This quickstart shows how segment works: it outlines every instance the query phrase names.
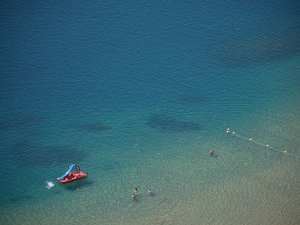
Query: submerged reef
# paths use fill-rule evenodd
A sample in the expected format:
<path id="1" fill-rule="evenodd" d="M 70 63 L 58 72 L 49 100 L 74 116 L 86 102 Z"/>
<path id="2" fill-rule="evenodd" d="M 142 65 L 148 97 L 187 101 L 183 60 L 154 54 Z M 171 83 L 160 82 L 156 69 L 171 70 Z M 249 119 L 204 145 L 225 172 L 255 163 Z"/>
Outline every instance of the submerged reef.
<path id="1" fill-rule="evenodd" d="M 30 141 L 22 141 L 15 144 L 11 147 L 10 151 L 17 163 L 27 166 L 38 165 L 43 165 L 41 166 L 50 165 L 61 163 L 76 162 L 82 161 L 87 155 L 87 153 L 68 146 L 45 146 L 31 143 Z"/>
<path id="2" fill-rule="evenodd" d="M 12 129 L 15 128 L 24 126 L 35 125 L 39 124 L 45 120 L 45 119 L 43 116 L 34 114 L 26 114 L 22 115 L 18 115 L 12 118 L 0 121 L 0 130 Z"/>
<path id="3" fill-rule="evenodd" d="M 112 127 L 101 122 L 93 122 L 95 123 L 90 123 L 74 125 L 73 128 L 77 130 L 78 131 L 95 132 L 101 132 L 106 131 L 112 129 Z"/>
<path id="4" fill-rule="evenodd" d="M 222 42 L 218 43 L 211 49 L 208 50 L 209 54 L 208 55 L 216 60 L 218 64 L 234 67 L 242 67 L 252 65 L 254 64 L 269 63 L 276 60 L 279 60 L 298 54 L 300 50 L 300 36 L 299 25 L 298 27 L 286 28 L 288 29 L 277 32 L 269 33 L 262 33 L 261 35 L 253 36 L 249 36 L 233 41 Z"/>
<path id="5" fill-rule="evenodd" d="M 179 121 L 173 118 L 162 115 L 154 114 L 156 115 L 149 116 L 151 117 L 147 120 L 146 125 L 150 127 L 162 130 L 164 130 L 176 132 L 187 132 L 200 131 L 201 129 L 199 124 L 197 123 L 191 122 L 187 122 Z"/>

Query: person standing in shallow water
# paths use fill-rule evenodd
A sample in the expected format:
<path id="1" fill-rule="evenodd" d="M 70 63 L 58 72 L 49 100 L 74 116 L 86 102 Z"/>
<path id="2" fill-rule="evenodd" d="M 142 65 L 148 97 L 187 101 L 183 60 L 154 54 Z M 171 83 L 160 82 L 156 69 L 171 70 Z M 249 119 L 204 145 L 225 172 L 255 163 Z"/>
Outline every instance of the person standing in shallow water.
<path id="1" fill-rule="evenodd" d="M 138 189 L 136 188 L 134 188 L 132 196 L 133 199 L 135 199 L 137 195 L 138 191 Z"/>
<path id="2" fill-rule="evenodd" d="M 136 194 L 134 192 L 132 195 L 133 200 L 134 199 L 136 198 Z"/>
<path id="3" fill-rule="evenodd" d="M 214 150 L 212 148 L 210 151 L 210 155 L 213 155 L 214 154 Z"/>

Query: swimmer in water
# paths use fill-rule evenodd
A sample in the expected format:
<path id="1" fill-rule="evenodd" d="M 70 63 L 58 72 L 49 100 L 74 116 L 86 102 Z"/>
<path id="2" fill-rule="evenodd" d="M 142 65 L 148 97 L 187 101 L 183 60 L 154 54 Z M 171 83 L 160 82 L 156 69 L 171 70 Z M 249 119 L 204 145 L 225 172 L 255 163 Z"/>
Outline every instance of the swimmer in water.
<path id="1" fill-rule="evenodd" d="M 134 193 L 138 193 L 138 189 L 136 187 L 133 191 Z"/>
<path id="2" fill-rule="evenodd" d="M 134 198 L 136 198 L 136 194 L 134 193 L 132 194 L 132 198 L 136 199 Z"/>
<path id="3" fill-rule="evenodd" d="M 47 181 L 46 180 L 47 186 L 45 188 L 49 189 L 53 187 L 54 187 L 55 184 L 53 182 Z"/>
<path id="4" fill-rule="evenodd" d="M 210 155 L 213 155 L 214 154 L 214 150 L 212 150 L 214 149 L 210 150 Z"/>
<path id="5" fill-rule="evenodd" d="M 152 194 L 152 190 L 150 189 L 148 189 L 147 194 L 151 195 Z"/>

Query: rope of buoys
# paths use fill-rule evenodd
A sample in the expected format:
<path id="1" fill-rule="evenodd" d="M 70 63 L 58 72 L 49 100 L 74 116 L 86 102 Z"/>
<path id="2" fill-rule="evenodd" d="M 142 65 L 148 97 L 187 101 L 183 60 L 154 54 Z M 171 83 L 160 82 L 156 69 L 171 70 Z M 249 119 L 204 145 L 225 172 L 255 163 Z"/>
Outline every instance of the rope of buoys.
<path id="1" fill-rule="evenodd" d="M 284 154 L 287 155 L 294 157 L 298 159 L 300 159 L 300 157 L 294 155 L 287 152 L 287 150 L 284 150 L 284 151 L 273 147 L 268 144 L 264 144 L 253 140 L 253 138 L 247 138 L 238 134 L 235 132 L 230 132 L 230 131 L 229 127 L 226 132 L 228 134 L 232 133 L 232 136 L 234 136 L 247 140 L 251 142 L 265 147 L 269 149 L 271 149 Z"/>

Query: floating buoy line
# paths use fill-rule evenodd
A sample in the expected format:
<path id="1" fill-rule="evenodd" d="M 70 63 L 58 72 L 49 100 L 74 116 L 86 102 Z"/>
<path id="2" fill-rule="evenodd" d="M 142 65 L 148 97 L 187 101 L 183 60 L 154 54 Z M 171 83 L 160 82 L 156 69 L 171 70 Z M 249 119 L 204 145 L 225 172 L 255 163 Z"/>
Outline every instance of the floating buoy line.
<path id="1" fill-rule="evenodd" d="M 231 134 L 233 136 L 241 138 L 256 144 L 267 148 L 284 154 L 287 155 L 291 156 L 295 158 L 300 159 L 300 157 L 294 155 L 290 153 L 286 150 L 282 150 L 275 148 L 271 146 L 269 145 L 271 144 L 264 144 L 253 140 L 253 138 L 248 138 L 240 135 L 235 132 L 231 132 L 229 127 L 226 132 L 227 134 Z"/>

